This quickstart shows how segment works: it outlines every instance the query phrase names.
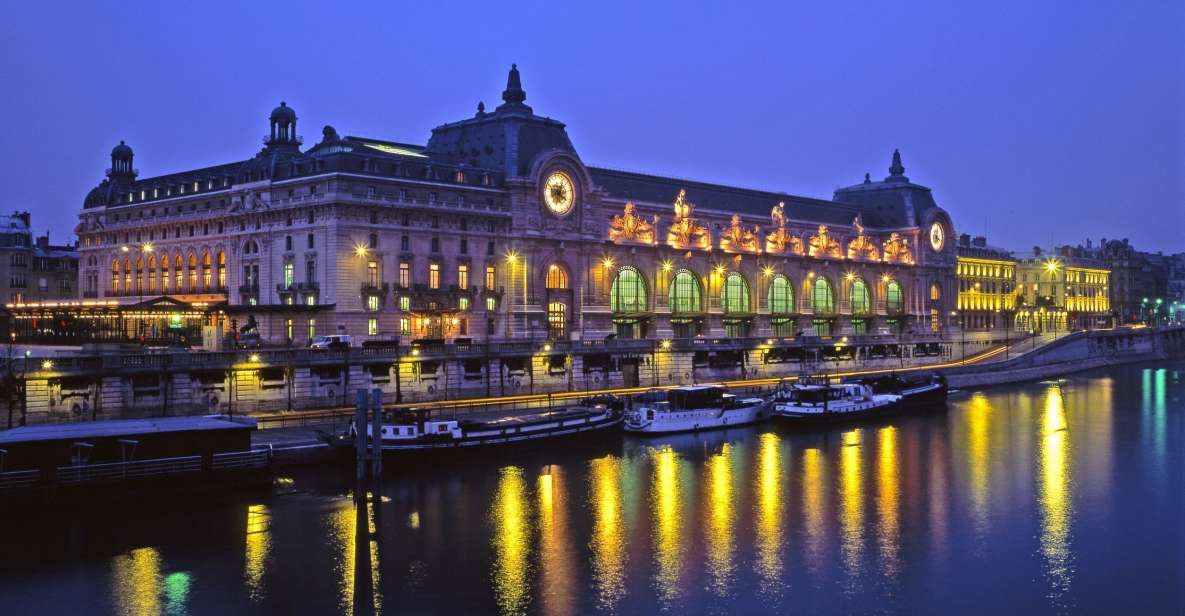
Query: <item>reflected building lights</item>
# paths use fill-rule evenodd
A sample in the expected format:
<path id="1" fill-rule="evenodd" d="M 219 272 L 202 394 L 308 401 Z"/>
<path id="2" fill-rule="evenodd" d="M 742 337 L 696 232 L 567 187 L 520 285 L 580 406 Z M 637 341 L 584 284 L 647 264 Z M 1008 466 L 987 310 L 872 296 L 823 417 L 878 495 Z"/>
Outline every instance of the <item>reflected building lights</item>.
<path id="1" fill-rule="evenodd" d="M 158 551 L 150 546 L 133 550 L 128 553 L 115 556 L 112 560 L 112 602 L 116 613 L 128 616 L 155 616 L 163 612 L 161 602 L 162 590 L 162 562 Z"/>
<path id="2" fill-rule="evenodd" d="M 571 586 L 575 577 L 568 538 L 567 517 L 567 498 L 562 470 L 557 467 L 549 467 L 537 480 L 537 490 L 541 560 L 546 566 L 540 567 L 541 577 L 540 597 L 543 614 L 562 616 L 574 613 L 573 599 L 577 596 L 577 591 Z"/>
<path id="3" fill-rule="evenodd" d="M 767 432 L 760 436 L 758 448 L 756 526 L 756 553 L 755 568 L 760 581 L 759 589 L 764 596 L 771 599 L 780 597 L 782 585 L 781 581 L 783 540 L 782 521 L 783 508 L 782 495 L 781 441 L 776 434 Z"/>
<path id="4" fill-rule="evenodd" d="M 678 598 L 683 556 L 682 530 L 683 524 L 681 509 L 677 454 L 669 447 L 654 452 L 651 495 L 653 526 L 653 541 L 656 565 L 654 585 L 660 601 L 667 604 Z"/>
<path id="5" fill-rule="evenodd" d="M 1041 420 L 1041 439 L 1038 453 L 1039 507 L 1041 518 L 1040 550 L 1046 565 L 1046 574 L 1051 586 L 1050 598 L 1058 608 L 1065 608 L 1063 601 L 1068 592 L 1072 580 L 1073 568 L 1073 557 L 1070 544 L 1073 516 L 1071 490 L 1070 453 L 1070 444 L 1061 389 L 1059 385 L 1053 384 L 1047 388 Z"/>
<path id="6" fill-rule="evenodd" d="M 992 462 L 989 450 L 989 428 L 991 421 L 991 403 L 982 392 L 975 392 L 968 401 L 965 417 L 967 429 L 967 459 L 970 484 L 969 488 L 971 509 L 976 536 L 976 550 L 981 552 L 987 547 L 984 543 L 989 532 L 990 516 L 989 510 L 990 500 L 989 476 Z"/>
<path id="7" fill-rule="evenodd" d="M 591 546 L 591 563 L 593 583 L 598 605 L 603 612 L 612 613 L 625 594 L 626 551 L 625 546 L 626 536 L 622 516 L 622 503 L 619 488 L 621 477 L 621 459 L 612 455 L 590 461 L 590 497 L 593 519 Z"/>
<path id="8" fill-rule="evenodd" d="M 495 498 L 490 511 L 494 557 L 492 579 L 496 600 L 502 614 L 513 615 L 526 613 L 531 595 L 528 560 L 530 551 L 529 507 L 526 494 L 526 486 L 521 468 L 510 466 L 501 469 Z"/>
<path id="9" fill-rule="evenodd" d="M 882 572 L 886 578 L 895 578 L 900 571 L 900 536 L 899 503 L 900 491 L 898 447 L 898 435 L 895 427 L 889 426 L 878 430 L 877 492 L 878 534 Z"/>
<path id="10" fill-rule="evenodd" d="M 332 536 L 337 548 L 336 561 L 333 566 L 338 579 L 339 610 L 343 614 L 354 614 L 358 589 L 370 593 L 369 602 L 376 609 L 381 609 L 382 604 L 381 585 L 377 547 L 377 539 L 370 539 L 375 530 L 373 503 L 368 495 L 364 502 L 357 502 L 353 495 L 349 495 L 331 515 L 329 521 Z M 358 550 L 359 544 L 369 548 L 362 552 Z M 359 569 L 360 563 L 368 569 Z"/>
<path id="11" fill-rule="evenodd" d="M 859 588 L 863 564 L 864 519 L 862 453 L 860 443 L 860 428 L 843 434 L 843 445 L 840 449 L 839 471 L 840 475 L 840 520 L 841 542 L 840 550 L 847 577 L 847 590 L 852 592 Z"/>
<path id="12" fill-rule="evenodd" d="M 271 550 L 270 523 L 270 513 L 267 507 L 261 504 L 247 506 L 247 513 L 245 542 L 244 581 L 248 596 L 253 601 L 259 602 L 265 596 L 263 578 L 266 571 Z"/>
<path id="13" fill-rule="evenodd" d="M 819 576 L 823 570 L 824 526 L 824 494 L 822 472 L 822 455 L 819 449 L 811 448 L 803 451 L 802 474 L 803 513 L 805 536 L 805 560 L 813 575 Z"/>
<path id="14" fill-rule="evenodd" d="M 735 568 L 734 557 L 735 512 L 733 498 L 732 456 L 734 449 L 731 444 L 725 443 L 721 452 L 710 457 L 707 461 L 707 473 L 708 497 L 704 503 L 706 510 L 707 569 L 709 576 L 708 588 L 719 597 L 727 597 L 734 579 Z"/>

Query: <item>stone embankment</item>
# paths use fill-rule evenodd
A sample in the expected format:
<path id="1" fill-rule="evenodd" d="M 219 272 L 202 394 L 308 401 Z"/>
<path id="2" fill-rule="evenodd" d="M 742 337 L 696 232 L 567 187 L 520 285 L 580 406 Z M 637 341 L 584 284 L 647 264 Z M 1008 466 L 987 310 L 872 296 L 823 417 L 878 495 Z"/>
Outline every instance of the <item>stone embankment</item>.
<path id="1" fill-rule="evenodd" d="M 1185 357 L 1185 327 L 1158 328 L 1122 328 L 1072 333 L 1033 350 L 1007 360 L 983 364 L 953 367 L 943 371 L 952 387 L 967 388 L 1049 378 L 1089 369 L 1136 362 L 1173 359 Z M 1023 344 L 1016 347 L 1018 352 L 1024 351 Z"/>

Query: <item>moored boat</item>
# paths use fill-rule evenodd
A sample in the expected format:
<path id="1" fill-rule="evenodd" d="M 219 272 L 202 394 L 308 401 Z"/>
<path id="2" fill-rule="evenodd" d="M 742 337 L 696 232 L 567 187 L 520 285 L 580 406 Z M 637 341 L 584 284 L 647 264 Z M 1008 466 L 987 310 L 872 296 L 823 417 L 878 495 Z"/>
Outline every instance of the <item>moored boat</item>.
<path id="1" fill-rule="evenodd" d="M 868 384 L 854 383 L 833 384 L 821 383 L 795 383 L 774 393 L 771 400 L 774 415 L 793 420 L 797 423 L 824 423 L 846 421 L 889 414 L 900 409 L 902 396 L 891 394 L 876 394 Z"/>
<path id="2" fill-rule="evenodd" d="M 636 401 L 633 410 L 626 414 L 625 427 L 626 432 L 653 434 L 705 430 L 750 424 L 766 419 L 769 415 L 767 401 L 759 397 L 738 398 L 719 385 L 696 385 L 678 387 L 646 396 L 646 400 Z"/>
<path id="3" fill-rule="evenodd" d="M 623 422 L 623 413 L 617 401 L 605 396 L 598 396 L 585 404 L 533 413 L 511 415 L 486 421 L 449 419 L 432 419 L 424 409 L 405 409 L 385 415 L 381 427 L 381 447 L 384 452 L 400 452 L 468 448 L 498 445 L 506 445 L 615 429 Z M 351 422 L 350 427 L 343 433 L 326 437 L 326 441 L 337 447 L 353 447 L 356 439 L 356 426 Z M 369 424 L 366 428 L 368 439 L 373 433 Z"/>
<path id="4" fill-rule="evenodd" d="M 867 377 L 850 381 L 852 383 L 867 385 L 872 388 L 874 394 L 888 394 L 900 396 L 902 407 L 907 410 L 937 406 L 945 403 L 949 392 L 947 381 L 941 374 L 934 373 L 907 378 L 894 374 L 875 377 Z"/>

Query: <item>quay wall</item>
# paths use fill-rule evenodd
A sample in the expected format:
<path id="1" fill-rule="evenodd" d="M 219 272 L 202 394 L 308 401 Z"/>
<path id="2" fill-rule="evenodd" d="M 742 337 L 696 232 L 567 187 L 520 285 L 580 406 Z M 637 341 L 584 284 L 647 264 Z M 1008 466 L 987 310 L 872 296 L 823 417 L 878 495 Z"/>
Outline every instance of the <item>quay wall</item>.
<path id="1" fill-rule="evenodd" d="M 961 366 L 942 370 L 951 386 L 958 388 L 977 387 L 1049 378 L 1085 370 L 1120 364 L 1180 358 L 1185 357 L 1185 327 L 1157 329 L 1120 329 L 1079 332 L 1071 334 L 1010 360 L 981 365 Z"/>

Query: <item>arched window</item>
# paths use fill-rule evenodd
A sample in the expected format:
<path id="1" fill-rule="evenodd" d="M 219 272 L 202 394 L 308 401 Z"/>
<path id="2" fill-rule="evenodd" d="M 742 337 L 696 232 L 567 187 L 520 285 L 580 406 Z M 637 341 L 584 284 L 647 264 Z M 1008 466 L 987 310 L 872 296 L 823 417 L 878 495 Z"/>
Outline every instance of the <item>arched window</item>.
<path id="1" fill-rule="evenodd" d="M 771 314 L 788 314 L 794 312 L 794 304 L 793 287 L 785 276 L 781 275 L 777 275 L 771 281 L 768 293 L 768 309 Z"/>
<path id="2" fill-rule="evenodd" d="M 174 288 L 175 292 L 179 293 L 183 291 L 183 272 L 184 262 L 180 253 L 176 253 L 174 256 L 174 277 L 175 283 Z"/>
<path id="3" fill-rule="evenodd" d="M 168 255 L 164 254 L 161 258 L 160 263 L 161 288 L 162 292 L 168 292 L 170 285 L 170 260 Z"/>
<path id="4" fill-rule="evenodd" d="M 118 294 L 120 290 L 120 263 L 118 259 L 114 259 L 111 266 L 111 273 L 112 277 L 111 290 L 112 294 Z"/>
<path id="5" fill-rule="evenodd" d="M 891 280 L 886 283 L 885 295 L 886 309 L 890 312 L 901 312 L 903 309 L 903 296 L 902 289 L 899 283 L 895 280 Z"/>
<path id="6" fill-rule="evenodd" d="M 219 289 L 226 289 L 226 257 L 224 251 L 220 250 L 217 256 L 217 282 Z"/>
<path id="7" fill-rule="evenodd" d="M 864 315 L 870 312 L 871 306 L 870 295 L 867 283 L 861 278 L 857 278 L 851 283 L 850 295 L 851 313 L 857 315 Z"/>
<path id="8" fill-rule="evenodd" d="M 142 256 L 138 256 L 135 262 L 135 288 L 137 293 L 142 293 L 145 286 L 143 265 L 144 265 Z"/>
<path id="9" fill-rule="evenodd" d="M 147 279 L 147 290 L 151 293 L 155 293 L 157 284 L 157 279 L 156 260 L 154 256 L 150 256 L 147 261 L 146 271 Z"/>
<path id="10" fill-rule="evenodd" d="M 191 252 L 188 258 L 188 282 L 187 289 L 191 292 L 196 291 L 198 278 L 197 269 L 197 255 Z"/>
<path id="11" fill-rule="evenodd" d="M 123 264 L 123 272 L 124 276 L 123 285 L 123 289 L 125 293 L 132 293 L 132 278 L 131 263 L 129 258 L 125 257 Z"/>
<path id="12" fill-rule="evenodd" d="M 201 267 L 202 289 L 207 291 L 210 289 L 212 280 L 211 265 L 211 257 L 208 251 L 203 251 Z"/>
<path id="13" fill-rule="evenodd" d="M 812 307 L 815 314 L 830 314 L 834 312 L 834 299 L 832 287 L 826 278 L 820 276 L 815 279 L 812 289 Z"/>
<path id="14" fill-rule="evenodd" d="M 625 313 L 644 312 L 648 309 L 648 298 L 645 283 L 640 273 L 632 267 L 627 266 L 620 269 L 611 284 L 610 292 L 611 310 L 615 312 Z"/>
<path id="15" fill-rule="evenodd" d="M 551 264 L 548 269 L 546 280 L 546 289 L 569 289 L 568 276 L 564 267 L 557 264 Z"/>
<path id="16" fill-rule="evenodd" d="M 561 302 L 550 302 L 548 305 L 548 315 L 549 337 L 553 339 L 559 339 L 564 337 L 566 332 L 566 305 Z"/>
<path id="17" fill-rule="evenodd" d="M 941 288 L 937 283 L 933 283 L 930 288 L 930 299 L 933 301 L 939 301 L 941 298 Z"/>
<path id="18" fill-rule="evenodd" d="M 750 311 L 749 294 L 749 289 L 746 280 L 739 274 L 734 272 L 729 274 L 726 278 L 722 292 L 722 307 L 724 313 L 746 313 Z"/>
<path id="19" fill-rule="evenodd" d="M 669 297 L 669 304 L 672 313 L 696 313 L 702 311 L 701 292 L 699 283 L 691 272 L 684 270 L 677 272 L 670 284 Z"/>

